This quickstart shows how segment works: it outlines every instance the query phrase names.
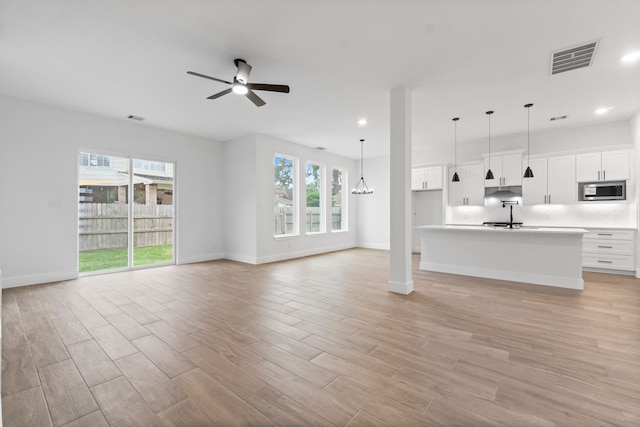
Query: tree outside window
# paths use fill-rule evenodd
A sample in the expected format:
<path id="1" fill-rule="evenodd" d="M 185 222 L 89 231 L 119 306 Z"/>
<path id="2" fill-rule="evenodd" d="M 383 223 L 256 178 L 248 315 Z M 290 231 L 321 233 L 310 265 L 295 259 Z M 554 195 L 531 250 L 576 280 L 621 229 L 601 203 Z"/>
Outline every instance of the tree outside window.
<path id="1" fill-rule="evenodd" d="M 311 162 L 306 162 L 306 231 L 309 233 L 324 231 L 322 209 L 322 166 L 319 164 Z"/>
<path id="2" fill-rule="evenodd" d="M 295 159 L 275 154 L 274 159 L 274 216 L 275 222 L 274 235 L 291 235 L 295 234 L 297 218 L 296 219 L 295 198 Z"/>

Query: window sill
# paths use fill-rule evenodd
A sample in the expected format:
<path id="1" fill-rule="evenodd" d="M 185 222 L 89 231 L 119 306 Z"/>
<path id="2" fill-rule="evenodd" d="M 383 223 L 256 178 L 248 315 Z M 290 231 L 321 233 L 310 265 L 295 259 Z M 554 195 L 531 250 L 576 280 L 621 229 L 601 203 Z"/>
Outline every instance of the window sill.
<path id="1" fill-rule="evenodd" d="M 274 240 L 285 240 L 298 238 L 301 237 L 297 234 L 287 234 L 283 235 L 275 235 L 273 236 Z"/>

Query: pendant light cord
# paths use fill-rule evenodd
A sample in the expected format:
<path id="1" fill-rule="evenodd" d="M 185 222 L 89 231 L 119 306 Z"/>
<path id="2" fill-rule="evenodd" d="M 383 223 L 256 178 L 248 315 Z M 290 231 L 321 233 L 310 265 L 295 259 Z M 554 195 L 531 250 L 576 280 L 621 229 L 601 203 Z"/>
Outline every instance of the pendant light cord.
<path id="1" fill-rule="evenodd" d="M 364 175 L 363 171 L 364 167 L 363 154 L 363 147 L 364 139 L 362 139 L 360 140 L 361 144 L 361 178 L 362 180 Z"/>
<path id="2" fill-rule="evenodd" d="M 454 167 L 456 173 L 457 171 L 457 122 L 459 119 L 459 117 L 456 117 L 452 119 L 454 122 Z"/>
<path id="3" fill-rule="evenodd" d="M 525 108 L 527 108 L 527 118 L 528 116 L 527 125 L 527 166 L 530 167 L 530 108 L 534 105 L 530 103 L 525 105 Z"/>

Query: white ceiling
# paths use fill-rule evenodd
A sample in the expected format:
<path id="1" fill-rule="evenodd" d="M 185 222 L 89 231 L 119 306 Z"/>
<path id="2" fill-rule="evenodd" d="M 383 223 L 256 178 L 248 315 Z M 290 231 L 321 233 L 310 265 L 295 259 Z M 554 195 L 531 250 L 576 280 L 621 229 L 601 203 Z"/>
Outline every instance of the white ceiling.
<path id="1" fill-rule="evenodd" d="M 0 94 L 123 120 L 131 114 L 146 118 L 140 125 L 154 126 L 223 141 L 254 133 L 270 135 L 358 159 L 360 138 L 367 138 L 366 157 L 389 153 L 389 90 L 403 84 L 413 91 L 413 148 L 453 142 L 452 116 L 461 116 L 458 128 L 459 141 L 487 137 L 486 110 L 493 109 L 492 137 L 526 131 L 525 103 L 534 102 L 530 120 L 533 131 L 627 119 L 640 108 L 640 62 L 626 66 L 619 60 L 624 54 L 640 49 L 640 0 L 245 0 L 86 0 L 0 0 Z M 224 84 L 187 75 L 187 69 L 231 81 L 235 73 L 234 58 L 243 58 L 254 67 L 249 82 L 290 84 L 291 94 L 257 92 L 268 104 L 257 109 L 247 98 L 231 94 L 213 101 L 204 98 L 226 88 Z M 550 77 L 550 52 L 598 39 L 600 43 L 593 66 Z M 594 110 L 602 105 L 615 107 L 605 116 L 594 116 Z M 549 122 L 550 116 L 569 115 L 563 122 Z M 362 129 L 355 122 L 365 116 L 370 123 Z"/>

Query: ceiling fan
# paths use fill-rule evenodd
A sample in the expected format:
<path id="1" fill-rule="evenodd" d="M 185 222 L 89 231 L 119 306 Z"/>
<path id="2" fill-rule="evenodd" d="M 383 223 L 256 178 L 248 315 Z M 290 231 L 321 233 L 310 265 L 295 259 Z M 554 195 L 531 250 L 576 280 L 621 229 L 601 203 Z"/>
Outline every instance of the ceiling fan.
<path id="1" fill-rule="evenodd" d="M 235 59 L 234 62 L 237 68 L 237 72 L 233 79 L 233 82 L 231 82 L 202 74 L 191 71 L 187 71 L 188 74 L 212 80 L 231 85 L 229 88 L 208 97 L 206 99 L 215 99 L 232 92 L 237 94 L 244 95 L 252 101 L 258 107 L 265 105 L 265 101 L 256 94 L 253 90 L 259 90 L 276 92 L 289 93 L 290 89 L 288 85 L 280 85 L 256 83 L 249 83 L 248 78 L 252 68 L 244 59 Z"/>

